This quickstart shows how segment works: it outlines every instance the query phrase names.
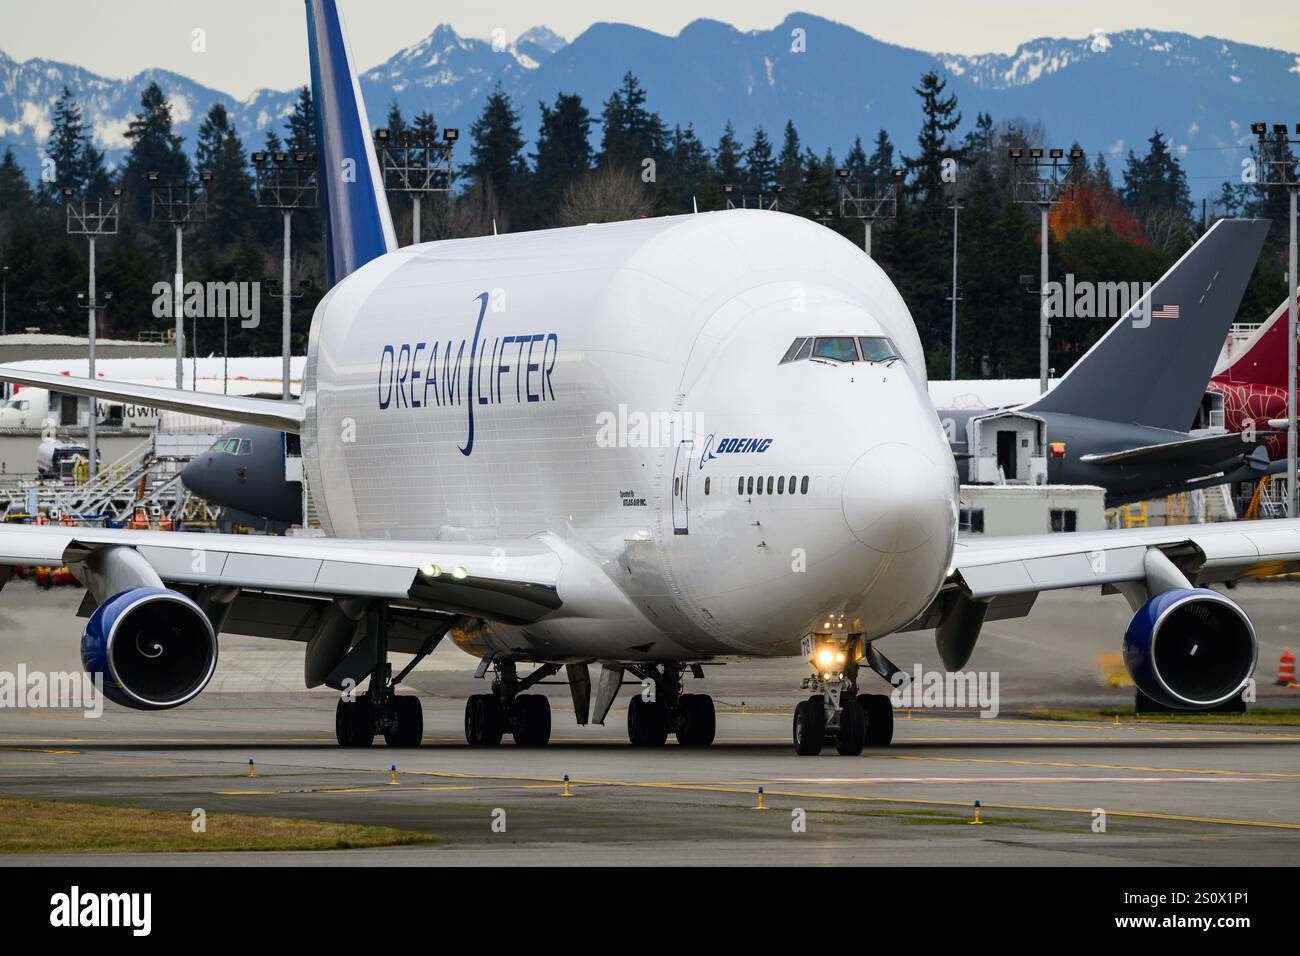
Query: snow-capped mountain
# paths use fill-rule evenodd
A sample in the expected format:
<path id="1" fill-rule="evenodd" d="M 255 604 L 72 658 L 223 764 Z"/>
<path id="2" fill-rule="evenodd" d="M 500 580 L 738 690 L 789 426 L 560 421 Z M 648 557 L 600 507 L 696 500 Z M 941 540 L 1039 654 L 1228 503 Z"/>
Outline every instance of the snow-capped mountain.
<path id="1" fill-rule="evenodd" d="M 579 93 L 595 116 L 627 70 L 636 74 L 649 94 L 648 104 L 670 124 L 692 122 L 706 142 L 714 143 L 729 119 L 744 138 L 760 124 L 777 140 L 787 119 L 793 119 L 805 144 L 842 155 L 858 134 L 867 142 L 883 127 L 904 150 L 912 144 L 920 119 L 914 87 L 922 72 L 936 66 L 947 74 L 968 128 L 980 110 L 1000 119 L 1040 120 L 1057 146 L 1079 141 L 1089 152 L 1141 150 L 1156 127 L 1170 136 L 1184 159 L 1196 195 L 1215 193 L 1221 181 L 1237 175 L 1252 120 L 1294 120 L 1294 104 L 1300 101 L 1300 55 L 1221 39 L 1150 30 L 1032 40 L 1010 54 L 967 56 L 919 51 L 883 42 L 838 23 L 808 14 L 792 14 L 771 30 L 741 31 L 714 20 L 696 20 L 672 38 L 623 24 L 595 23 L 570 43 L 540 25 L 517 37 L 465 38 L 446 25 L 363 74 L 361 83 L 372 121 L 380 123 L 394 100 L 408 118 L 428 109 L 440 125 L 468 129 L 496 84 L 512 95 L 528 138 L 537 130 L 539 101 L 549 102 L 560 92 Z M 19 64 L 0 52 L 0 143 L 20 144 L 14 151 L 30 171 L 39 167 L 39 148 L 48 134 L 52 104 L 66 83 L 78 97 L 111 163 L 122 156 L 125 130 L 147 81 L 157 80 L 172 101 L 179 131 L 191 145 L 202 116 L 214 102 L 225 101 L 248 147 L 260 146 L 269 127 L 281 128 L 297 92 L 260 90 L 242 102 L 173 73 L 148 70 L 124 80 L 107 79 L 75 66 L 36 59 Z"/>

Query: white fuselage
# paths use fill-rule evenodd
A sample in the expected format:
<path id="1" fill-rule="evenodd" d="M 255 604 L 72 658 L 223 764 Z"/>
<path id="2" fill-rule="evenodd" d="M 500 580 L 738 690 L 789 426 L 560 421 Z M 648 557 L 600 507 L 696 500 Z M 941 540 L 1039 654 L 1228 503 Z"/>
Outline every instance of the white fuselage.
<path id="1" fill-rule="evenodd" d="M 957 479 L 952 457 L 926 392 L 924 361 L 916 329 L 902 300 L 884 273 L 849 242 L 806 220 L 768 212 L 729 212 L 425 244 L 380 257 L 340 283 L 316 310 L 304 380 L 304 450 L 310 487 L 329 531 L 336 536 L 402 540 L 497 540 L 546 534 L 597 566 L 624 603 L 610 615 L 566 612 L 525 627 L 487 626 L 472 633 L 481 648 L 548 659 L 792 655 L 807 633 L 857 634 L 869 640 L 895 631 L 925 609 L 941 584 L 955 541 Z M 796 336 L 888 335 L 903 358 L 891 363 L 780 362 Z"/>

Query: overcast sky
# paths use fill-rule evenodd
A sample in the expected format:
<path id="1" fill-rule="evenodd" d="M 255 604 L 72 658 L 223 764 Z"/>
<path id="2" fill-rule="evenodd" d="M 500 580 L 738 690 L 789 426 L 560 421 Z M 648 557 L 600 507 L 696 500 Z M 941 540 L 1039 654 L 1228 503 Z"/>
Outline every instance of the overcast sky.
<path id="1" fill-rule="evenodd" d="M 961 53 L 1010 52 L 1021 42 L 1044 35 L 1082 37 L 1097 29 L 1116 30 L 1144 27 L 1219 37 L 1300 52 L 1300 14 L 1293 0 L 1251 0 L 1242 4 L 1215 0 L 1098 0 L 1072 4 L 1058 0 L 934 0 L 905 3 L 862 0 L 480 0 L 449 3 L 429 0 L 341 0 L 359 66 L 367 69 L 427 35 L 440 22 L 449 22 L 461 35 L 488 38 L 499 27 L 511 38 L 540 22 L 571 40 L 595 20 L 626 22 L 674 35 L 687 23 L 706 16 L 746 29 L 770 29 L 793 10 L 807 11 L 845 23 L 884 40 L 924 50 Z M 302 0 L 0 0 L 0 49 L 17 60 L 40 57 L 77 64 L 111 77 L 125 77 L 147 67 L 163 67 L 242 98 L 260 86 L 284 90 L 308 80 Z M 206 31 L 206 53 L 193 53 L 190 40 L 196 27 Z"/>

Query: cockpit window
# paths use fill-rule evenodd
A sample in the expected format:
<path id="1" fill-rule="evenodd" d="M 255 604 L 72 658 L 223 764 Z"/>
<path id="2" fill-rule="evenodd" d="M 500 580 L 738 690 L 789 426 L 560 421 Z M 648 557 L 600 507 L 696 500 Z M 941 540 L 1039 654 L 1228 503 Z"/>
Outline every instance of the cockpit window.
<path id="1" fill-rule="evenodd" d="M 886 362 L 900 357 L 891 340 L 883 336 L 864 336 L 858 338 L 863 360 L 870 362 Z"/>
<path id="2" fill-rule="evenodd" d="M 247 439 L 231 438 L 223 438 L 217 440 L 211 447 L 211 451 L 223 452 L 234 455 L 246 455 L 251 454 L 251 441 Z"/>
<path id="3" fill-rule="evenodd" d="M 800 350 L 808 340 L 805 337 L 796 338 L 782 359 L 780 364 L 784 364 L 795 360 L 798 356 Z"/>
<path id="4" fill-rule="evenodd" d="M 890 362 L 901 358 L 892 340 L 885 336 L 819 336 L 796 338 L 778 364 L 786 364 L 811 358 L 815 358 L 844 363 L 850 363 L 862 361 L 876 363 Z"/>
<path id="5" fill-rule="evenodd" d="M 853 362 L 858 360 L 858 353 L 853 338 L 845 336 L 843 337 L 818 337 L 815 341 L 812 353 L 812 357 L 832 360 L 842 362 Z"/>

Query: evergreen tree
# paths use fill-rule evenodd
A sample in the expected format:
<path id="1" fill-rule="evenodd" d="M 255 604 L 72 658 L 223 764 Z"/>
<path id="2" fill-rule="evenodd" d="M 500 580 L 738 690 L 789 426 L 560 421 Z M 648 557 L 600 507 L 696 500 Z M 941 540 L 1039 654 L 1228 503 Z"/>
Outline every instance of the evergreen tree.
<path id="1" fill-rule="evenodd" d="M 319 156 L 315 112 L 310 88 L 305 86 L 300 89 L 298 98 L 286 124 L 287 135 L 286 140 L 287 151 L 294 153 L 306 153 L 311 161 L 316 161 Z"/>
<path id="2" fill-rule="evenodd" d="M 412 130 L 418 133 L 423 134 L 427 133 L 432 137 L 436 137 L 438 130 L 438 125 L 432 113 L 425 111 L 418 113 L 415 117 L 412 124 Z"/>
<path id="3" fill-rule="evenodd" d="M 499 83 L 487 100 L 480 116 L 471 127 L 472 144 L 471 149 L 472 161 L 464 168 L 488 190 L 503 210 L 509 210 L 528 173 L 523 154 L 523 141 L 518 114 L 514 109 L 510 98 Z"/>
<path id="4" fill-rule="evenodd" d="M 886 130 L 882 128 L 873 143 L 873 150 L 868 160 L 868 178 L 879 183 L 889 179 L 895 167 L 895 148 Z"/>
<path id="5" fill-rule="evenodd" d="M 268 128 L 264 140 L 263 151 L 269 154 L 272 154 L 284 151 L 284 145 L 283 141 L 274 128 Z"/>
<path id="6" fill-rule="evenodd" d="M 7 213 L 11 216 L 24 213 L 29 209 L 33 198 L 32 192 L 24 172 L 17 162 L 11 148 L 6 147 L 3 158 L 0 162 L 0 214 Z"/>
<path id="7" fill-rule="evenodd" d="M 931 214 L 944 203 L 943 161 L 950 158 L 960 160 L 964 158 L 964 151 L 951 145 L 950 138 L 960 123 L 961 115 L 957 110 L 956 95 L 943 96 L 947 83 L 933 70 L 922 76 L 920 86 L 913 89 L 922 99 L 923 121 L 918 138 L 918 153 L 913 157 L 904 157 L 903 161 L 909 173 L 908 192 L 910 200 L 923 204 Z"/>
<path id="8" fill-rule="evenodd" d="M 1115 194 L 1115 186 L 1109 166 L 1103 153 L 1099 151 L 1089 173 L 1090 180 L 1099 193 L 1108 197 Z"/>
<path id="9" fill-rule="evenodd" d="M 591 115 L 578 95 L 560 93 L 551 107 L 539 102 L 541 121 L 534 158 L 534 187 L 532 193 L 534 204 L 528 217 L 528 225 L 539 226 L 552 224 L 566 191 L 588 174 L 592 167 L 593 157 L 590 142 Z"/>
<path id="10" fill-rule="evenodd" d="M 124 194 L 123 208 L 138 222 L 150 222 L 151 195 L 146 173 L 157 172 L 162 183 L 188 182 L 190 178 L 190 161 L 184 150 L 182 138 L 173 131 L 172 112 L 163 92 L 156 82 L 151 82 L 142 93 L 140 111 L 129 124 L 125 136 L 131 147 L 124 163 L 122 183 Z"/>
<path id="11" fill-rule="evenodd" d="M 736 137 L 734 128 L 728 120 L 714 154 L 714 165 L 723 186 L 730 185 L 742 191 L 746 180 L 743 164 L 742 148 Z"/>
<path id="12" fill-rule="evenodd" d="M 244 148 L 223 104 L 217 103 L 212 106 L 199 128 L 196 144 L 195 163 L 198 173 L 210 173 L 212 178 L 205 188 L 208 206 L 205 239 L 207 245 L 214 246 L 230 243 L 253 226 L 257 214 L 253 182 Z"/>
<path id="13" fill-rule="evenodd" d="M 1139 212 L 1154 208 L 1171 207 L 1190 212 L 1190 194 L 1186 177 L 1176 157 L 1169 151 L 1169 143 L 1157 128 L 1150 140 L 1147 154 L 1140 159 L 1130 150 L 1123 178 L 1122 197 L 1131 208 Z"/>
<path id="14" fill-rule="evenodd" d="M 802 180 L 803 172 L 803 163 L 802 150 L 799 137 L 792 120 L 788 120 L 784 131 L 782 148 L 777 159 L 777 183 L 784 188 L 788 197 L 793 197 Z"/>
<path id="15" fill-rule="evenodd" d="M 829 154 L 824 157 L 819 157 L 809 149 L 804 156 L 802 177 L 794 197 L 794 208 L 799 214 L 815 218 L 819 214 L 836 207 L 838 202 L 838 194 L 833 159 Z"/>
<path id="16" fill-rule="evenodd" d="M 773 155 L 771 142 L 762 126 L 757 126 L 751 144 L 745 155 L 746 179 L 746 190 L 765 205 L 771 202 L 778 172 L 777 165 Z"/>
<path id="17" fill-rule="evenodd" d="M 669 215 L 691 212 L 696 208 L 703 212 L 723 208 L 722 193 L 708 150 L 696 134 L 691 124 L 684 129 L 676 126 L 671 138 L 665 174 L 660 176 L 655 209 L 661 214 Z"/>
<path id="18" fill-rule="evenodd" d="M 42 178 L 40 189 L 41 199 L 54 204 L 62 202 L 61 191 L 65 188 L 71 188 L 78 199 L 87 198 L 88 191 L 101 192 L 107 183 L 102 154 L 94 148 L 89 133 L 89 127 L 83 123 L 81 108 L 66 85 L 54 105 L 52 129 L 45 146 L 45 156 L 53 162 L 53 178 L 49 180 Z"/>
<path id="19" fill-rule="evenodd" d="M 394 98 L 390 103 L 389 109 L 386 121 L 386 126 L 391 136 L 395 138 L 400 136 L 408 131 L 408 127 L 405 120 L 402 115 L 399 104 Z"/>
<path id="20" fill-rule="evenodd" d="M 667 141 L 666 127 L 659 115 L 645 108 L 647 95 L 634 74 L 629 71 L 624 77 L 621 85 L 604 104 L 602 116 L 602 143 L 599 163 L 602 167 L 623 166 L 639 172 L 645 159 L 659 160 L 665 152 Z"/>
<path id="21" fill-rule="evenodd" d="M 1168 142 L 1158 129 L 1149 140 L 1148 153 L 1140 159 L 1130 150 L 1124 172 L 1121 196 L 1124 202 L 1137 217 L 1147 238 L 1158 247 L 1167 251 L 1184 247 L 1191 238 L 1192 230 L 1190 192 L 1184 171 L 1169 149 Z"/>
<path id="22" fill-rule="evenodd" d="M 869 162 L 862 143 L 861 136 L 856 136 L 852 147 L 845 158 L 844 167 L 849 172 L 849 179 L 851 183 L 861 186 L 867 185 L 869 181 Z"/>

